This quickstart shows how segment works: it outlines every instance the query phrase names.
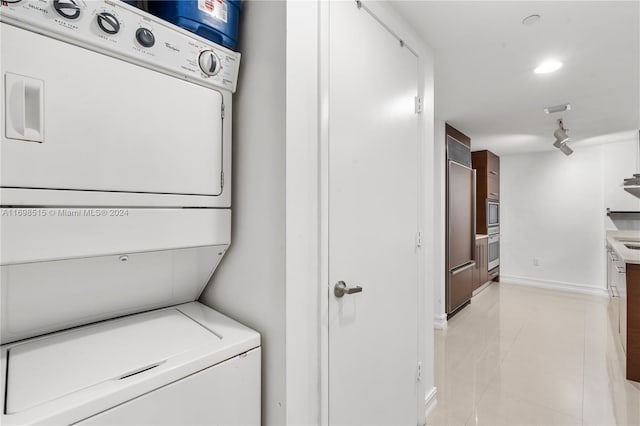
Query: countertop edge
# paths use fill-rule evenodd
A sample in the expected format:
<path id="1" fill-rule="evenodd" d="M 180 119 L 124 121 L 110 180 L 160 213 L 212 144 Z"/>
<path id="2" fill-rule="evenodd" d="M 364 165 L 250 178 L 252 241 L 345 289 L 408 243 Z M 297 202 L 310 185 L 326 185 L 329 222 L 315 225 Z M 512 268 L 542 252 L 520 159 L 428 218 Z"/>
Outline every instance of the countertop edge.
<path id="1" fill-rule="evenodd" d="M 636 239 L 640 241 L 640 232 L 636 231 L 627 231 L 611 230 L 606 232 L 606 239 L 608 244 L 612 247 L 625 263 L 636 264 L 640 264 L 640 250 L 633 250 L 626 248 L 620 239 Z"/>

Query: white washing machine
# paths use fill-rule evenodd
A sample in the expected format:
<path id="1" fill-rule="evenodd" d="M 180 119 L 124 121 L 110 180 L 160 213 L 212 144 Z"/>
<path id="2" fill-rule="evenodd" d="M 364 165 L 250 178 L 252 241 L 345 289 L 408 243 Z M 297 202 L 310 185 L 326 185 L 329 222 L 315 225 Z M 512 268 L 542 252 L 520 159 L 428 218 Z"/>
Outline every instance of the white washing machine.
<path id="1" fill-rule="evenodd" d="M 240 55 L 115 0 L 23 0 L 0 3 L 1 86 L 0 211 L 1 354 L 3 424 L 203 425 L 260 424 L 260 334 L 196 301 L 231 243 L 231 113 Z"/>

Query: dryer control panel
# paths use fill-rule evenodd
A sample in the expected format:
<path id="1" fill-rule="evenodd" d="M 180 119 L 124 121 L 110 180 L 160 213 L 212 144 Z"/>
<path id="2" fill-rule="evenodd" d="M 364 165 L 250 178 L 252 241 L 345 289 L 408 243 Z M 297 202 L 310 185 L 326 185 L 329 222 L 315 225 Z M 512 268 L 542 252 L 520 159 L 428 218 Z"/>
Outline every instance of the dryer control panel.
<path id="1" fill-rule="evenodd" d="M 124 60 L 208 87 L 217 87 L 235 93 L 240 58 L 240 54 L 195 35 L 122 2 L 109 0 L 96 1 L 74 0 L 2 0 L 0 4 L 0 21 L 14 25 Z"/>

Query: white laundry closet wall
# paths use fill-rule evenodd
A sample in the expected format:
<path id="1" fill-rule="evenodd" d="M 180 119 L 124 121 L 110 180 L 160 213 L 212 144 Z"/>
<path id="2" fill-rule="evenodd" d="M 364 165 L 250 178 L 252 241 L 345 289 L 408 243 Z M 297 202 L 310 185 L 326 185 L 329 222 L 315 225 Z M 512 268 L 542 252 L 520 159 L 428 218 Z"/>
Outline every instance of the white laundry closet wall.
<path id="1" fill-rule="evenodd" d="M 285 29 L 286 7 L 283 1 L 244 1 L 238 47 L 242 54 L 237 92 L 234 97 L 233 116 L 232 230 L 231 246 L 202 296 L 200 301 L 260 332 L 263 346 L 262 374 L 262 423 L 266 425 L 285 425 L 285 167 Z"/>

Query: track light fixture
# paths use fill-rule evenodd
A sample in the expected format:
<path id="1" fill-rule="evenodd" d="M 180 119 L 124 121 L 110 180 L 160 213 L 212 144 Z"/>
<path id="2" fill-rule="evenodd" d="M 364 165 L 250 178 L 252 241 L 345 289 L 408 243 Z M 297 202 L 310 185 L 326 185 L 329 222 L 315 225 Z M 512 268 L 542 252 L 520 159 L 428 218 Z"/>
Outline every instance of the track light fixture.
<path id="1" fill-rule="evenodd" d="M 571 106 L 568 102 L 564 104 L 546 107 L 542 110 L 547 114 L 552 114 L 554 113 L 563 112 L 571 110 Z"/>
<path id="2" fill-rule="evenodd" d="M 573 153 L 573 151 L 567 144 L 570 140 L 570 139 L 567 133 L 567 129 L 564 128 L 563 121 L 562 119 L 558 119 L 559 128 L 554 131 L 555 143 L 554 141 L 553 146 L 557 148 L 567 156 Z"/>

